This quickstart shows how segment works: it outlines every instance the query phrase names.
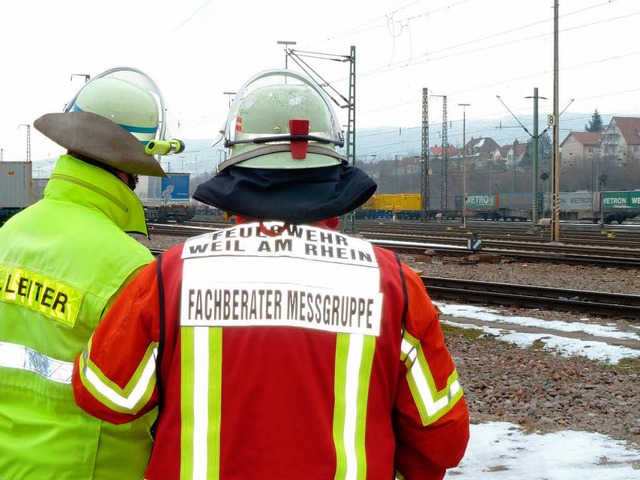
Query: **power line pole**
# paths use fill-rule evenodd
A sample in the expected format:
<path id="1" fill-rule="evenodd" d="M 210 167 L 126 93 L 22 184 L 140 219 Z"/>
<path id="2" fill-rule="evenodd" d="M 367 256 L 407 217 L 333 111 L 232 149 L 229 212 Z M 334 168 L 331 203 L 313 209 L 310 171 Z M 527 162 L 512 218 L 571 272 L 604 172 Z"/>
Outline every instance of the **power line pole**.
<path id="1" fill-rule="evenodd" d="M 70 79 L 70 81 L 73 81 L 73 78 L 77 76 L 77 77 L 81 77 L 84 78 L 84 82 L 87 83 L 90 79 L 91 78 L 89 74 L 71 74 Z"/>
<path id="2" fill-rule="evenodd" d="M 534 150 L 533 155 L 533 160 L 532 171 L 533 169 L 532 186 L 533 195 L 532 204 L 532 225 L 534 232 L 538 229 L 539 198 L 538 193 L 538 175 L 539 153 L 538 117 L 538 88 L 535 86 L 533 95 L 534 103 L 533 146 Z"/>
<path id="3" fill-rule="evenodd" d="M 559 213 L 560 179 L 560 165 L 559 142 L 559 117 L 558 113 L 559 109 L 559 59 L 558 10 L 558 0 L 554 0 L 554 64 L 553 123 L 553 167 L 552 171 L 553 185 L 553 225 L 551 238 L 552 242 L 558 242 L 560 237 Z"/>
<path id="4" fill-rule="evenodd" d="M 434 96 L 443 98 L 443 117 L 442 140 L 442 152 L 441 175 L 441 200 L 440 205 L 441 210 L 448 210 L 448 137 L 447 102 L 447 95 L 431 95 Z"/>
<path id="5" fill-rule="evenodd" d="M 27 131 L 26 142 L 26 160 L 27 162 L 31 162 L 31 151 L 30 130 L 30 125 L 28 124 L 20 124 L 19 127 L 26 127 Z"/>
<path id="6" fill-rule="evenodd" d="M 517 150 L 518 143 L 517 139 L 515 139 L 513 145 L 513 149 L 512 170 L 512 192 L 516 193 L 516 170 Z"/>
<path id="7" fill-rule="evenodd" d="M 427 222 L 429 219 L 429 214 L 430 206 L 429 197 L 430 193 L 429 188 L 429 132 L 428 119 L 429 115 L 428 108 L 428 99 L 429 97 L 427 88 L 422 88 L 422 140 L 421 144 L 422 148 L 421 152 L 422 156 L 421 195 L 421 205 L 422 211 L 421 218 L 423 222 Z"/>
<path id="8" fill-rule="evenodd" d="M 538 102 L 539 98 L 546 99 L 546 97 L 538 97 L 538 89 L 537 86 L 534 90 L 534 97 L 524 97 L 527 98 L 534 98 L 533 129 L 533 135 L 528 130 L 505 104 L 499 95 L 496 96 L 523 129 L 533 140 L 533 144 L 534 152 L 532 170 L 532 189 L 533 193 L 532 204 L 532 227 L 534 231 L 537 231 L 538 225 L 538 185 L 538 159 L 539 151 L 538 142 L 540 137 L 548 130 L 546 128 L 540 135 L 538 132 Z M 515 143 L 514 145 L 514 156 L 515 154 Z"/>
<path id="9" fill-rule="evenodd" d="M 288 54 L 301 70 L 315 80 L 321 87 L 327 96 L 339 107 L 348 109 L 348 118 L 346 148 L 346 156 L 350 164 L 355 165 L 356 155 L 355 146 L 356 119 L 355 115 L 356 87 L 355 83 L 356 75 L 355 57 L 356 53 L 356 46 L 351 46 L 349 56 L 311 52 L 306 52 L 289 50 Z M 349 89 L 348 98 L 339 92 L 327 81 L 319 74 L 310 67 L 302 58 L 304 56 L 343 62 L 349 62 Z M 339 96 L 343 103 L 338 102 L 331 93 L 332 92 Z"/>
<path id="10" fill-rule="evenodd" d="M 350 46 L 349 67 L 349 84 L 347 137 L 347 158 L 352 165 L 355 166 L 356 160 L 356 112 L 355 108 L 356 96 L 356 83 L 355 46 Z"/>
<path id="11" fill-rule="evenodd" d="M 346 156 L 347 160 L 350 164 L 355 166 L 356 160 L 356 117 L 355 113 L 356 95 L 356 46 L 351 46 L 349 56 L 340 56 L 315 52 L 304 52 L 289 50 L 286 52 L 292 59 L 304 72 L 315 80 L 323 89 L 323 90 L 332 101 L 341 108 L 348 108 L 348 120 L 346 138 Z M 326 59 L 334 61 L 349 62 L 349 90 L 347 98 L 336 90 L 330 83 L 323 79 L 321 75 L 314 71 L 307 63 L 302 60 L 303 56 Z M 351 212 L 344 215 L 344 220 L 343 229 L 345 233 L 356 233 L 355 218 L 355 212 Z M 340 97 L 344 104 L 340 104 L 330 93 L 328 90 L 330 90 Z M 296 42 L 285 42 L 290 44 Z"/>
<path id="12" fill-rule="evenodd" d="M 237 92 L 225 91 L 224 90 L 223 94 L 228 96 L 228 107 L 230 108 L 232 101 L 232 96 L 237 94 L 235 93 Z"/>
<path id="13" fill-rule="evenodd" d="M 466 107 L 471 105 L 468 103 L 462 103 L 458 105 L 463 107 L 463 146 L 462 144 L 463 152 L 463 178 L 462 201 L 462 227 L 466 229 L 466 206 L 467 200 L 466 177 L 467 164 L 466 153 Z"/>
<path id="14" fill-rule="evenodd" d="M 346 153 L 347 159 L 350 164 L 355 166 L 356 162 L 356 112 L 355 108 L 356 96 L 356 85 L 355 46 L 351 46 L 349 60 L 349 77 L 348 110 Z M 357 231 L 355 223 L 355 212 L 351 212 L 346 215 L 346 231 L 354 235 Z"/>
<path id="15" fill-rule="evenodd" d="M 287 47 L 290 45 L 295 45 L 298 43 L 295 41 L 277 41 L 277 44 L 282 45 L 284 45 L 285 57 L 285 69 L 289 68 L 288 67 L 288 58 L 292 51 L 292 50 Z"/>

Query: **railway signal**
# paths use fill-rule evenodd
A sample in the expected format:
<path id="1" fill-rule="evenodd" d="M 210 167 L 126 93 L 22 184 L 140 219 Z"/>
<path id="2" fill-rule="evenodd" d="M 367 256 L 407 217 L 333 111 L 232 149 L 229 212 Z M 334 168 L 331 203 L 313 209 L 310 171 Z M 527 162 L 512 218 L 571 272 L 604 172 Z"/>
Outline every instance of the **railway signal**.
<path id="1" fill-rule="evenodd" d="M 472 234 L 472 236 L 467 241 L 467 248 L 473 252 L 475 253 L 481 251 L 482 249 L 482 240 L 480 236 L 479 236 L 477 232 L 476 232 Z"/>

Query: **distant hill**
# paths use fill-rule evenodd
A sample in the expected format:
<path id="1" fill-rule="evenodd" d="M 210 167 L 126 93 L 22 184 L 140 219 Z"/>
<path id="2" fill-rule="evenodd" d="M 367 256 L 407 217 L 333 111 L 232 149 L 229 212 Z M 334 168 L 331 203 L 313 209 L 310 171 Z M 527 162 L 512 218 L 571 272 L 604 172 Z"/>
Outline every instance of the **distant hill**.
<path id="1" fill-rule="evenodd" d="M 403 128 L 389 126 L 356 130 L 356 162 L 371 162 L 383 159 L 393 159 L 398 157 L 421 155 L 422 141 L 422 126 Z M 195 175 L 200 175 L 206 172 L 211 173 L 215 170 L 216 165 L 226 158 L 227 152 L 221 142 L 213 146 L 213 139 L 185 139 L 186 150 L 182 153 L 163 157 L 162 163 L 165 170 L 173 172 L 189 172 Z M 512 144 L 516 140 L 521 143 L 525 143 L 532 137 L 532 116 L 525 116 L 517 118 L 528 131 L 526 131 L 513 117 L 507 117 L 480 121 L 466 120 L 466 142 L 472 138 L 491 137 L 500 145 Z M 559 138 L 560 142 L 572 131 L 583 131 L 592 114 L 566 113 L 561 116 Z M 450 122 L 447 135 L 448 143 L 460 148 L 463 142 L 462 121 Z M 430 125 L 429 147 L 442 145 L 442 128 L 440 124 Z M 539 135 L 546 127 L 546 116 L 539 115 Z M 605 117 L 603 114 L 602 119 L 604 127 L 610 122 L 611 116 Z M 54 159 L 48 159 L 41 162 L 52 163 Z M 551 128 L 547 134 L 552 135 Z"/>
<path id="2" fill-rule="evenodd" d="M 360 159 L 367 162 L 380 159 L 393 159 L 397 155 L 405 156 L 410 155 L 420 155 L 422 147 L 422 130 L 420 126 L 409 128 L 383 127 L 372 129 L 364 129 L 357 132 L 356 139 L 356 160 Z M 533 117 L 518 117 L 525 129 L 511 116 L 493 120 L 473 121 L 466 121 L 465 141 L 469 142 L 471 138 L 490 137 L 500 146 L 511 144 L 516 140 L 520 143 L 527 143 L 533 136 Z M 591 114 L 574 114 L 561 117 L 559 137 L 560 143 L 572 131 L 584 131 L 585 126 L 591 118 Z M 461 121 L 449 125 L 447 134 L 448 144 L 458 147 L 462 147 L 463 141 L 463 130 Z M 442 125 L 429 126 L 429 147 L 442 146 Z M 546 116 L 539 116 L 538 134 L 541 135 L 546 128 Z M 604 126 L 608 125 L 611 118 L 602 116 Z M 551 139 L 552 133 L 550 127 L 547 132 Z"/>

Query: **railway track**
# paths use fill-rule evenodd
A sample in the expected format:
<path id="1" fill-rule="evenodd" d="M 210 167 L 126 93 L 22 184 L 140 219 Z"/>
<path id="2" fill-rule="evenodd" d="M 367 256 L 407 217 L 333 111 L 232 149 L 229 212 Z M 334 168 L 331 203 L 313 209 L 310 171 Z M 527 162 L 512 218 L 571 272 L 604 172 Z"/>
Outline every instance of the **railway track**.
<path id="1" fill-rule="evenodd" d="M 547 231 L 540 230 L 535 233 L 531 231 L 531 225 L 516 225 L 491 222 L 478 222 L 468 223 L 464 229 L 459 223 L 430 224 L 406 221 L 402 223 L 364 221 L 356 225 L 359 234 L 375 237 L 379 235 L 404 235 L 423 239 L 427 241 L 447 238 L 462 241 L 475 233 L 488 241 L 516 241 L 539 244 L 549 243 L 551 239 Z M 607 226 L 605 230 L 596 225 L 574 224 L 566 225 L 562 224 L 559 242 L 592 247 L 615 248 L 637 248 L 640 243 L 640 225 Z"/>
<path id="2" fill-rule="evenodd" d="M 611 267 L 629 269 L 640 269 L 640 252 L 626 251 L 614 251 L 610 249 L 591 249 L 583 248 L 573 245 L 533 245 L 524 243 L 502 242 L 504 243 L 489 242 L 490 248 L 486 243 L 481 252 L 477 253 L 470 251 L 466 245 L 414 242 L 399 240 L 369 239 L 373 244 L 399 252 L 416 255 L 422 255 L 427 251 L 437 256 L 447 256 L 481 260 L 490 257 L 495 261 L 500 259 L 525 262 L 541 262 L 573 265 Z"/>
<path id="3" fill-rule="evenodd" d="M 488 304 L 548 310 L 560 310 L 592 314 L 597 316 L 616 317 L 631 319 L 636 322 L 640 322 L 640 296 L 602 292 L 552 288 L 535 286 L 497 283 L 435 277 L 421 276 L 424 285 L 433 300 L 453 300 L 468 303 Z"/>
<path id="4" fill-rule="evenodd" d="M 464 242 L 473 235 L 479 236 L 488 242 L 523 242 L 538 245 L 550 244 L 550 238 L 521 234 L 504 232 L 500 234 L 492 233 L 488 234 L 469 229 L 458 230 L 426 231 L 406 229 L 378 229 L 362 228 L 356 233 L 368 237 L 377 237 L 389 235 L 419 238 L 425 241 L 442 241 Z M 612 249 L 637 249 L 640 244 L 640 234 L 636 237 L 619 238 L 613 234 L 610 238 L 605 232 L 598 235 L 581 235 L 577 234 L 566 236 L 560 239 L 561 243 L 597 248 Z"/>
<path id="5" fill-rule="evenodd" d="M 571 265 L 613 267 L 627 269 L 640 269 L 640 248 L 620 248 L 583 245 L 576 243 L 547 243 L 520 241 L 483 239 L 482 255 L 488 254 L 513 261 L 557 263 Z M 417 255 L 423 255 L 427 250 L 438 256 L 468 257 L 476 253 L 468 249 L 467 238 L 434 237 L 430 239 L 412 234 L 376 231 L 377 232 L 361 232 L 359 235 L 377 245 L 399 252 Z M 181 225 L 149 224 L 150 234 L 193 236 L 208 232 L 218 228 L 226 228 L 231 225 L 227 223 L 202 225 Z"/>

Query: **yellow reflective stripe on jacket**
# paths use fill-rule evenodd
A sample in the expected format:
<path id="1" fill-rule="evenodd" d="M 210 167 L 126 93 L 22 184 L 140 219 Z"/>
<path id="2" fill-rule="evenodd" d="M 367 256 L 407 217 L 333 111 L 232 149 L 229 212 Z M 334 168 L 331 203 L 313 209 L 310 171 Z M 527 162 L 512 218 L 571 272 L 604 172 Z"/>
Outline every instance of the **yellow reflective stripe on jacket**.
<path id="1" fill-rule="evenodd" d="M 428 425 L 436 421 L 449 411 L 464 394 L 458 381 L 457 372 L 455 368 L 448 378 L 446 387 L 438 391 L 422 348 L 420 341 L 405 332 L 403 336 L 401 359 L 407 365 L 407 380 L 414 400 L 420 414 L 423 425 Z"/>
<path id="2" fill-rule="evenodd" d="M 47 276 L 37 273 L 26 268 L 20 268 L 0 265 L 0 301 L 12 303 L 29 308 L 47 317 L 71 327 L 74 327 L 82 303 L 83 293 L 79 290 Z"/>
<path id="3" fill-rule="evenodd" d="M 180 478 L 192 480 L 218 480 L 220 475 L 221 392 L 222 372 L 222 329 L 213 327 L 181 327 L 181 449 L 180 453 L 181 463 Z"/>
<path id="4" fill-rule="evenodd" d="M 335 480 L 366 479 L 367 473 L 365 442 L 367 406 L 370 382 L 370 378 L 376 342 L 376 337 L 357 334 L 337 334 L 334 389 L 335 400 L 333 426 L 334 443 L 336 451 L 336 469 Z"/>
<path id="5" fill-rule="evenodd" d="M 5 342 L 0 342 L 0 367 L 12 368 L 32 372 L 52 381 L 65 384 L 70 384 L 73 370 L 73 362 L 67 362 L 55 359 L 38 352 L 26 346 Z"/>
<path id="6" fill-rule="evenodd" d="M 91 344 L 90 340 L 79 361 L 80 378 L 86 389 L 99 401 L 112 410 L 123 413 L 137 413 L 150 399 L 156 384 L 155 365 L 158 344 L 154 341 L 150 344 L 135 372 L 125 387 L 121 388 L 103 374 L 90 358 Z"/>

